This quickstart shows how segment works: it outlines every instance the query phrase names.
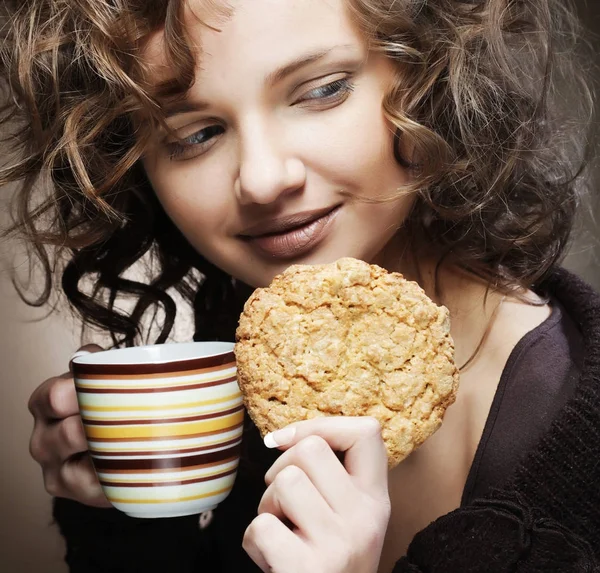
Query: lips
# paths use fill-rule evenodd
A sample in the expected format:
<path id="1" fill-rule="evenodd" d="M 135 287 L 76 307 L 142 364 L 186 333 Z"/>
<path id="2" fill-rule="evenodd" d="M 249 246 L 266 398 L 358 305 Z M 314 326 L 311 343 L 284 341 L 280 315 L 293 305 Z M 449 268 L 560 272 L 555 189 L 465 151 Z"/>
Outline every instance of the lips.
<path id="1" fill-rule="evenodd" d="M 332 223 L 339 210 L 339 205 L 315 211 L 301 213 L 267 222 L 248 228 L 241 236 L 246 242 L 263 254 L 271 258 L 284 259 L 294 258 L 306 253 L 312 249 L 325 238 Z"/>

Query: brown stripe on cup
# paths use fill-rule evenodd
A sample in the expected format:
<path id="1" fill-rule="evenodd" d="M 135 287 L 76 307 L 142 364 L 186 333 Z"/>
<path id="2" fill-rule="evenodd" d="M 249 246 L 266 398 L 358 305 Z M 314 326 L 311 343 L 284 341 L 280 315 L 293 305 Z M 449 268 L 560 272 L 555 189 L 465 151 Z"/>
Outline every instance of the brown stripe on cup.
<path id="1" fill-rule="evenodd" d="M 206 382 L 195 384 L 189 384 L 177 386 L 169 386 L 151 385 L 144 387 L 120 388 L 112 388 L 108 386 L 96 388 L 83 387 L 77 384 L 77 392 L 87 394 L 139 394 L 163 392 L 171 392 L 191 390 L 217 386 L 237 381 L 237 376 L 233 376 L 221 380 Z"/>
<path id="2" fill-rule="evenodd" d="M 87 378 L 96 375 L 102 378 L 109 376 L 113 377 L 148 378 L 153 375 L 168 376 L 186 376 L 192 374 L 196 371 L 206 372 L 235 366 L 235 358 L 232 351 L 221 355 L 204 357 L 186 360 L 158 363 L 148 363 L 142 364 L 138 363 L 122 364 L 87 364 L 74 362 L 72 366 L 74 375 L 81 378 Z"/>
<path id="3" fill-rule="evenodd" d="M 115 476 L 118 475 L 128 475 L 137 474 L 141 476 L 144 475 L 149 475 L 159 473 L 176 473 L 184 471 L 208 470 L 208 469 L 229 464 L 237 461 L 237 458 L 234 457 L 216 462 L 191 466 L 183 468 L 175 468 L 171 470 L 166 470 L 162 468 L 146 469 L 124 469 L 114 470 L 116 469 L 97 471 L 105 477 L 105 475 Z"/>
<path id="4" fill-rule="evenodd" d="M 140 482 L 125 481 L 117 482 L 113 482 L 104 480 L 100 480 L 101 485 L 112 487 L 145 487 L 168 486 L 174 486 L 194 484 L 220 479 L 228 476 L 234 474 L 237 470 L 234 468 L 215 475 L 194 478 L 186 479 L 173 479 L 172 481 Z"/>
<path id="5" fill-rule="evenodd" d="M 137 470 L 159 469 L 166 470 L 207 465 L 212 463 L 230 461 L 239 456 L 241 445 L 239 444 L 218 451 L 189 456 L 177 457 L 149 458 L 121 459 L 106 459 L 92 456 L 94 466 L 97 471 L 126 470 L 132 469 Z"/>
<path id="6" fill-rule="evenodd" d="M 241 440 L 241 435 L 233 439 L 215 444 L 188 448 L 151 450 L 146 450 L 134 451 L 128 450 L 122 451 L 116 450 L 108 452 L 90 449 L 89 452 L 91 456 L 112 457 L 137 456 L 158 456 L 167 452 L 174 455 L 186 455 L 214 449 L 218 447 L 223 447 L 239 443 Z"/>

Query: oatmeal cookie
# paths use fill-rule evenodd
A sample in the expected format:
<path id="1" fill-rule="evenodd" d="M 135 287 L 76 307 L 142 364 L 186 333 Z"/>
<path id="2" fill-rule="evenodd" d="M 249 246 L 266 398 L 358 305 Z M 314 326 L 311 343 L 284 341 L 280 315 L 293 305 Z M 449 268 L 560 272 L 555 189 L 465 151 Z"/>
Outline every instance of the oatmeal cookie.
<path id="1" fill-rule="evenodd" d="M 257 289 L 246 303 L 237 331 L 235 351 L 238 369 L 238 378 L 248 412 L 263 436 L 292 422 L 325 415 L 373 416 L 380 421 L 391 467 L 395 466 L 439 428 L 446 408 L 454 401 L 458 383 L 458 370 L 454 362 L 454 345 L 449 333 L 449 310 L 433 303 L 416 283 L 406 280 L 400 273 L 389 273 L 382 268 L 348 257 L 327 265 L 294 265 L 275 278 L 268 288 Z"/>

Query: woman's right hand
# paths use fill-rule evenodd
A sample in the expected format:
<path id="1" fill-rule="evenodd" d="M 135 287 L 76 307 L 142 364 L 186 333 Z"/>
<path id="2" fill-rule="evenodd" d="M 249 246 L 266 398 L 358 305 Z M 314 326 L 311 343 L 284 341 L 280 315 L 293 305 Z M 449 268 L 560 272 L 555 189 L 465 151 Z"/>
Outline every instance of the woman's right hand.
<path id="1" fill-rule="evenodd" d="M 59 376 L 50 378 L 41 384 L 33 393 L 29 401 L 28 407 L 34 418 L 34 427 L 30 442 L 30 454 L 42 466 L 45 488 L 52 496 L 72 499 L 84 504 L 97 507 L 111 507 L 102 490 L 92 465 L 80 416 L 72 371 Z M 91 344 L 80 348 L 78 352 L 97 352 L 103 349 L 97 345 Z"/>

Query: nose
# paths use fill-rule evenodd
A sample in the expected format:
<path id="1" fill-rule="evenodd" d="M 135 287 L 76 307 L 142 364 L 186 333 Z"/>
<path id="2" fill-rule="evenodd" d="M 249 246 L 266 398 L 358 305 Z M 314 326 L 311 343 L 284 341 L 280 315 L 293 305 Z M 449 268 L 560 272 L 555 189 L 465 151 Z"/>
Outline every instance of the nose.
<path id="1" fill-rule="evenodd" d="M 289 195 L 302 189 L 305 183 L 306 172 L 303 162 L 294 156 L 275 131 L 269 131 L 265 125 L 258 125 L 256 121 L 249 132 L 241 141 L 239 174 L 236 183 L 236 192 L 238 200 L 242 205 L 255 204 L 269 204 L 274 203 L 284 196 Z"/>

